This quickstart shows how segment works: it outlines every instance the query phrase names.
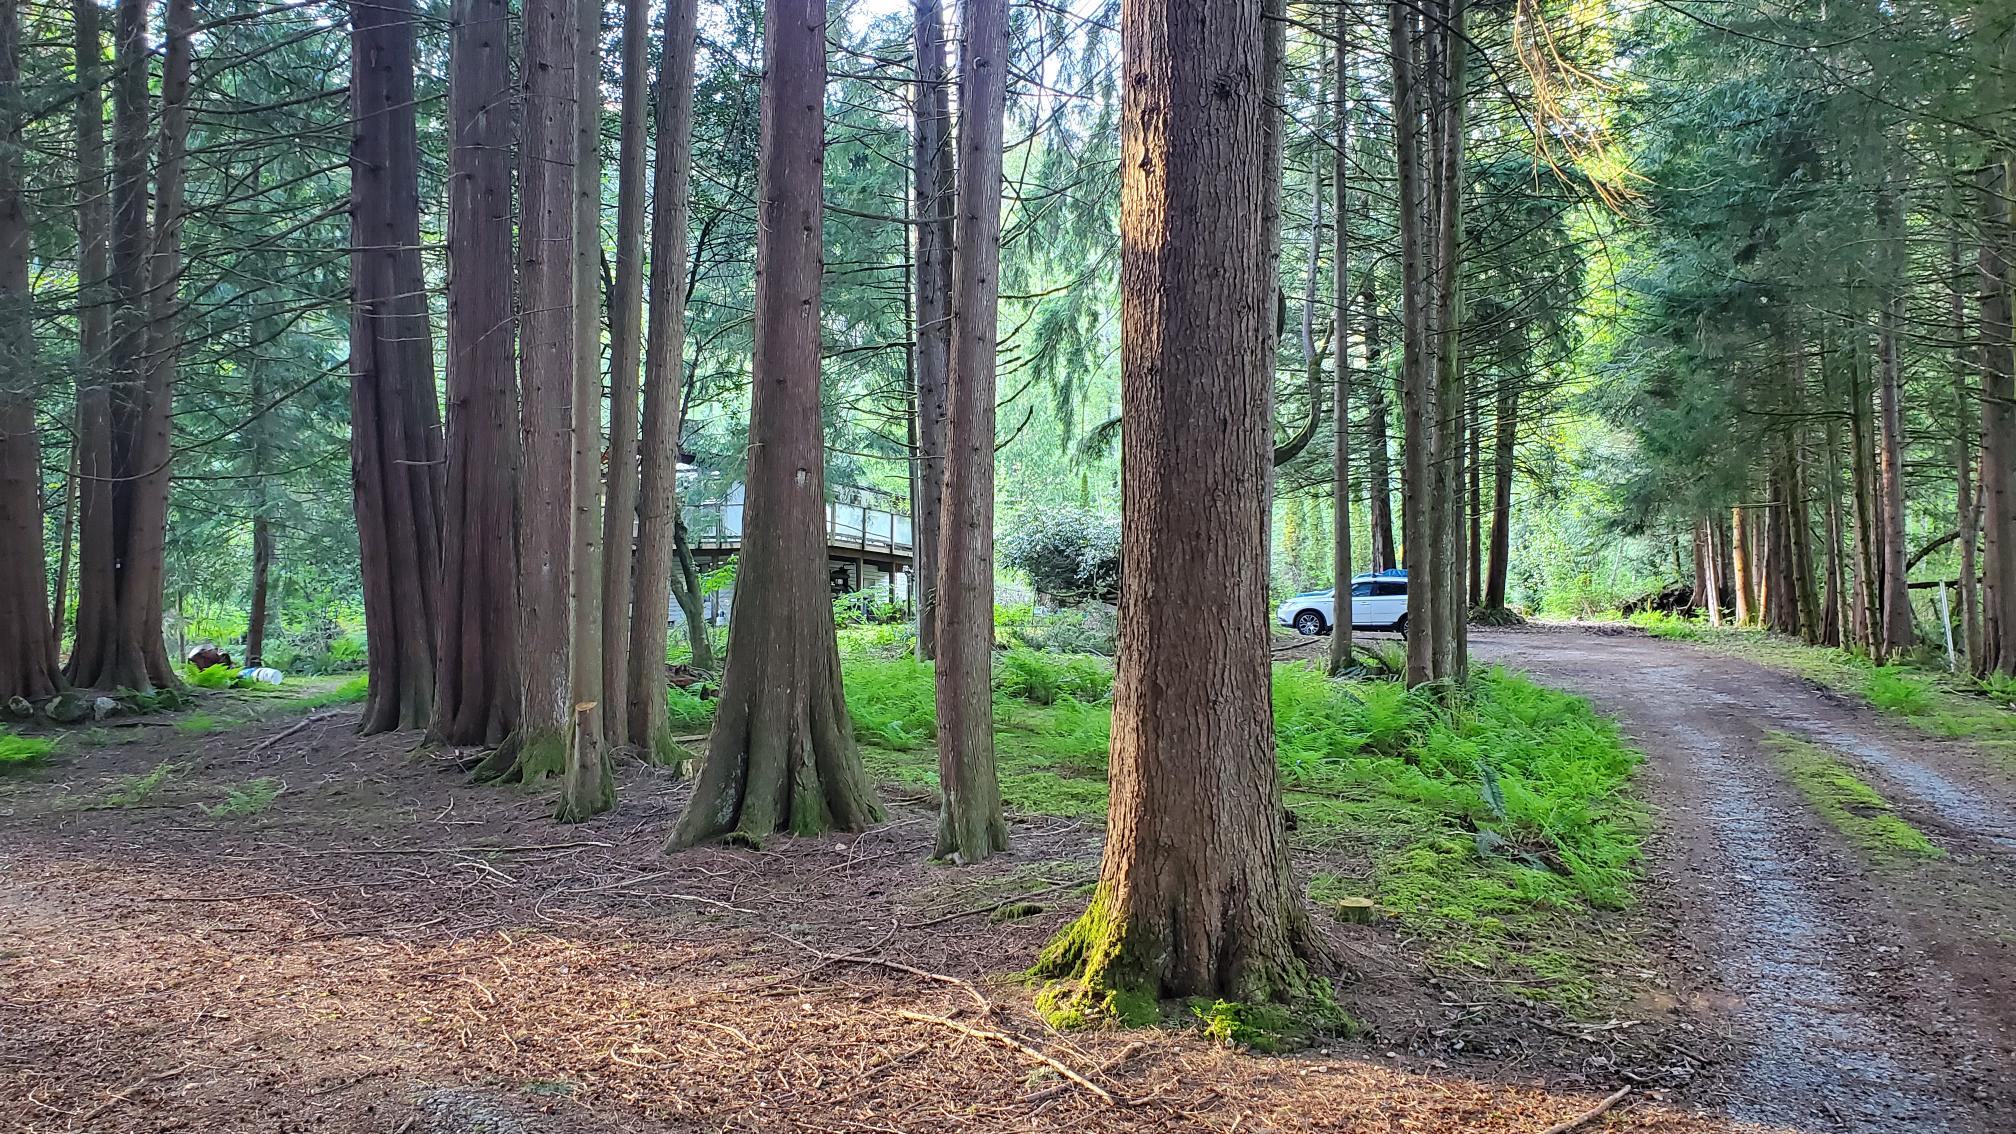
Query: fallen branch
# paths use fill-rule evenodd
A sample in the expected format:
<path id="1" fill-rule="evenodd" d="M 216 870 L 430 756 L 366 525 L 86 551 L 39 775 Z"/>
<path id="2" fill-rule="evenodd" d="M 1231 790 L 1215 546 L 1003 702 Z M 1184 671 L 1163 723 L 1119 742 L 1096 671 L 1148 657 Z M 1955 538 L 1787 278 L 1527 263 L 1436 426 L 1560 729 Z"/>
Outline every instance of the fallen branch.
<path id="1" fill-rule="evenodd" d="M 977 914 L 990 914 L 1005 907 L 1048 895 L 1057 891 L 1081 885 L 1084 881 L 1066 881 L 1053 884 L 1032 892 L 1003 899 L 992 904 L 972 907 L 947 914 L 921 922 L 904 924 L 904 929 L 917 929 L 928 928 Z"/>
<path id="2" fill-rule="evenodd" d="M 833 954 L 824 952 L 782 934 L 772 934 L 830 963 L 849 963 L 883 968 L 958 987 L 974 999 L 984 1015 L 992 1015 L 994 1007 L 970 981 L 950 975 L 933 972 L 903 963 L 861 954 Z"/>
<path id="3" fill-rule="evenodd" d="M 325 710 L 321 712 L 312 713 L 292 727 L 255 745 L 246 753 L 247 757 L 255 756 L 298 734 L 312 725 L 336 715 L 345 710 Z"/>
<path id="4" fill-rule="evenodd" d="M 1627 1084 L 1581 1115 L 1554 1125 L 1541 1132 L 1541 1134 L 1567 1134 L 1584 1126 L 1606 1113 L 1631 1092 L 1633 1087 Z"/>
<path id="5" fill-rule="evenodd" d="M 1098 1066 L 1092 1074 L 1098 1075 L 1106 1075 L 1142 1052 L 1147 1050 L 1149 1045 L 1145 1042 L 1137 1041 L 1127 1045 L 1121 1052 Z M 1042 1101 L 1056 1096 L 1069 1089 L 1069 1084 L 1060 1084 L 1022 1096 L 1019 1101 L 1026 1103 Z"/>
<path id="6" fill-rule="evenodd" d="M 1006 1033 L 972 1027 L 948 1018 L 900 1009 L 898 1013 L 903 1018 L 947 1028 L 971 1037 L 997 1043 L 1017 1051 L 1053 1069 L 1070 1081 L 1109 1104 L 1120 1102 L 1112 1094 L 1046 1053 Z"/>
<path id="7" fill-rule="evenodd" d="M 590 848 L 612 849 L 614 844 L 605 841 L 583 840 L 579 841 L 523 846 L 469 846 L 347 849 L 341 848 L 297 852 L 291 857 L 304 858 L 331 856 L 385 856 L 443 854 L 504 854 L 533 853 Z"/>

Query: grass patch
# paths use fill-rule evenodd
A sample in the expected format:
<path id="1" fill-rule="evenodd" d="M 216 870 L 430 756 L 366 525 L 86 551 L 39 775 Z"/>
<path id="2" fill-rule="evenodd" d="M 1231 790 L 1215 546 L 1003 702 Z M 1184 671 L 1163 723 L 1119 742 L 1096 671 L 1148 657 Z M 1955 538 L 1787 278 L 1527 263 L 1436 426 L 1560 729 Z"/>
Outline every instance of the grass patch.
<path id="1" fill-rule="evenodd" d="M 5 730 L 0 730 L 0 772 L 33 766 L 45 760 L 55 749 L 54 742 L 41 738 L 20 736 Z"/>
<path id="2" fill-rule="evenodd" d="M 294 705 L 306 711 L 338 705 L 362 702 L 368 696 L 368 677 L 360 675 L 349 679 L 332 689 L 295 699 Z"/>
<path id="3" fill-rule="evenodd" d="M 1672 640 L 1698 640 L 1707 637 L 1712 628 L 1699 621 L 1661 611 L 1644 611 L 1629 616 L 1627 620 L 1630 624 L 1639 627 L 1652 636 Z"/>
<path id="4" fill-rule="evenodd" d="M 258 777 L 240 787 L 227 789 L 224 799 L 215 804 L 198 804 L 203 813 L 214 818 L 247 817 L 265 812 L 284 790 L 284 785 L 277 779 L 270 777 Z"/>
<path id="5" fill-rule="evenodd" d="M 175 721 L 173 726 L 177 732 L 194 735 L 213 731 L 220 727 L 222 723 L 219 719 L 208 714 L 197 713 Z"/>
<path id="6" fill-rule="evenodd" d="M 1893 805 L 1825 748 L 1785 732 L 1773 731 L 1765 739 L 1780 767 L 1813 807 L 1855 845 L 1879 860 L 1891 861 L 1946 857 L 1946 852 L 1931 842 L 1926 835 L 1897 815 Z"/>

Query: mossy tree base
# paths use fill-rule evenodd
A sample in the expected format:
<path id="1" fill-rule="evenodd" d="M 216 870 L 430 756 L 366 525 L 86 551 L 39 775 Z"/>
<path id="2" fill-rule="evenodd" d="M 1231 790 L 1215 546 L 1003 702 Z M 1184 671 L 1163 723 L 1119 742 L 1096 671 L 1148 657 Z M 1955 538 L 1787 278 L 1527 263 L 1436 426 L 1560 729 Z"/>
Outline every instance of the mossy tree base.
<path id="1" fill-rule="evenodd" d="M 473 782 L 535 786 L 548 779 L 563 775 L 566 769 L 566 741 L 557 731 L 539 730 L 522 730 L 509 737 L 471 771 Z"/>
<path id="2" fill-rule="evenodd" d="M 1212 917 L 1219 931 L 1203 943 L 1213 946 L 1205 957 L 1193 957 L 1197 935 L 1175 922 L 1204 913 L 1198 907 L 1159 902 L 1129 914 L 1115 889 L 1103 885 L 1084 914 L 1061 931 L 1041 953 L 1031 975 L 1051 982 L 1039 996 L 1038 1008 L 1055 1027 L 1066 1028 L 1104 1023 L 1142 1027 L 1162 1020 L 1165 1006 L 1188 1005 L 1210 1035 L 1267 1050 L 1297 1046 L 1316 1035 L 1348 1031 L 1352 1024 L 1337 1006 L 1329 981 L 1313 974 L 1310 962 L 1323 954 L 1299 901 L 1285 908 L 1267 925 L 1234 926 L 1244 918 Z"/>

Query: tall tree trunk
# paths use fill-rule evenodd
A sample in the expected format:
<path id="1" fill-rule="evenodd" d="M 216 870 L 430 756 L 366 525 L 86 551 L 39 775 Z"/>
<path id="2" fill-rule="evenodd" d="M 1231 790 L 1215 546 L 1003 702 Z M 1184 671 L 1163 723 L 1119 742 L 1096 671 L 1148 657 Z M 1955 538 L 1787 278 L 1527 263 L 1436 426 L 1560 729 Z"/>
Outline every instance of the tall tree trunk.
<path id="1" fill-rule="evenodd" d="M 1825 502 L 1826 544 L 1824 608 L 1820 637 L 1824 644 L 1843 647 L 1850 620 L 1847 608 L 1843 545 L 1845 525 L 1840 495 L 1840 450 L 1842 439 L 1839 416 L 1830 416 L 1826 423 Z"/>
<path id="2" fill-rule="evenodd" d="M 1738 504 L 1731 512 L 1732 569 L 1736 623 L 1740 626 L 1752 625 L 1756 617 L 1752 546 L 1749 534 L 1750 522 L 1749 510 Z M 1746 483 L 1740 491 L 1748 492 L 1750 486 Z"/>
<path id="3" fill-rule="evenodd" d="M 2009 194 L 2011 163 L 2005 160 L 1984 166 L 1977 175 L 1977 197 L 1981 237 L 1977 260 L 1977 283 L 1980 353 L 1982 522 L 1984 542 L 1983 580 L 1984 647 L 1976 668 L 1984 672 L 2016 673 L 2016 409 L 2016 347 L 2012 347 L 2010 259 L 2011 229 Z"/>
<path id="4" fill-rule="evenodd" d="M 1375 296 L 1369 280 L 1361 295 L 1361 330 L 1365 341 L 1366 370 L 1370 380 L 1367 385 L 1367 433 L 1368 511 L 1373 566 L 1377 570 L 1392 570 L 1398 566 L 1391 499 L 1392 493 L 1388 431 L 1388 404 L 1385 394 L 1388 380 L 1380 347 L 1379 320 Z"/>
<path id="5" fill-rule="evenodd" d="M 1351 50 L 1348 19 L 1341 16 L 1333 22 L 1334 44 L 1330 70 L 1335 74 L 1336 141 L 1332 169 L 1336 203 L 1333 239 L 1333 274 L 1332 345 L 1334 383 L 1332 395 L 1333 461 L 1333 554 L 1330 573 L 1333 588 L 1334 625 L 1327 670 L 1332 677 L 1343 675 L 1351 665 L 1354 645 L 1350 595 L 1354 573 L 1351 519 L 1351 441 L 1350 437 L 1351 367 L 1351 306 L 1353 297 L 1349 219 L 1350 83 Z M 1316 184 L 1318 210 L 1321 204 L 1320 177 Z"/>
<path id="6" fill-rule="evenodd" d="M 604 566 L 602 490 L 601 267 L 601 126 L 603 107 L 600 79 L 603 4 L 598 0 L 572 0 L 570 10 L 576 21 L 574 78 L 576 84 L 573 186 L 574 356 L 571 378 L 571 495 L 568 582 L 571 631 L 569 678 L 573 703 L 565 767 L 555 818 L 562 823 L 580 822 L 615 806 L 614 773 L 605 739 L 603 578 Z M 634 367 L 630 380 L 634 413 Z"/>
<path id="7" fill-rule="evenodd" d="M 512 274 L 511 119 L 509 0 L 456 0 L 452 13 L 451 50 L 446 384 L 447 398 L 443 547 L 432 738 L 448 745 L 498 745 L 512 734 L 519 718 L 515 497 L 519 447 L 515 339 L 510 279 Z"/>
<path id="8" fill-rule="evenodd" d="M 699 574 L 691 549 L 690 534 L 682 516 L 674 518 L 675 548 L 678 571 L 674 581 L 674 597 L 680 604 L 689 639 L 689 652 L 694 667 L 711 671 L 716 667 L 711 632 L 704 616 L 704 604 Z"/>
<path id="9" fill-rule="evenodd" d="M 1483 600 L 1482 587 L 1484 579 L 1483 546 L 1482 457 L 1482 417 L 1480 409 L 1474 406 L 1467 412 L 1467 456 L 1466 465 L 1469 521 L 1468 538 L 1467 606 L 1473 609 L 1481 606 Z"/>
<path id="10" fill-rule="evenodd" d="M 616 241 L 610 308 L 609 434 L 602 544 L 605 551 L 601 584 L 603 726 L 608 745 L 649 755 L 649 735 L 631 732 L 629 662 L 637 621 L 664 621 L 665 603 L 654 610 L 634 602 L 640 471 L 640 368 L 644 333 L 644 246 L 649 81 L 646 55 L 650 30 L 648 0 L 623 0 L 620 41 L 622 67 L 618 157 Z"/>
<path id="11" fill-rule="evenodd" d="M 1887 658 L 1909 651 L 1915 639 L 1905 560 L 1906 516 L 1904 507 L 1901 369 L 1900 345 L 1903 311 L 1901 248 L 1885 257 L 1891 268 L 1886 272 L 1878 329 L 1881 372 L 1880 399 L 1880 438 L 1883 580 L 1881 654 Z M 1885 186 L 1877 198 L 1878 227 L 1885 232 L 1885 245 L 1894 248 L 1902 243 L 1902 223 L 1895 188 Z"/>
<path id="12" fill-rule="evenodd" d="M 667 9 L 658 83 L 650 278 L 650 308 L 646 350 L 641 485 L 635 575 L 635 612 L 632 620 L 627 680 L 630 737 L 660 763 L 680 754 L 667 725 L 664 670 L 669 604 L 675 568 L 690 585 L 677 588 L 693 645 L 693 665 L 711 669 L 713 664 L 688 552 L 674 560 L 680 549 L 677 480 L 682 401 L 681 379 L 685 334 L 687 235 L 690 206 L 692 111 L 698 0 L 672 0 Z"/>
<path id="13" fill-rule="evenodd" d="M 578 139 L 577 0 L 527 0 L 522 9 L 520 80 L 522 102 L 518 181 L 520 197 L 518 234 L 520 462 L 517 483 L 517 581 L 520 699 L 517 731 L 475 770 L 475 777 L 531 784 L 564 771 L 574 714 L 571 581 L 576 300 L 574 169 Z"/>
<path id="14" fill-rule="evenodd" d="M 961 65 L 957 241 L 954 257 L 949 408 L 941 521 L 936 692 L 940 781 L 943 797 L 935 854 L 962 863 L 978 862 L 1007 847 L 994 745 L 991 683 L 993 643 L 993 527 L 995 419 L 1003 143 L 1008 53 L 1008 0 L 966 0 Z"/>
<path id="15" fill-rule="evenodd" d="M 1403 337 L 1401 391 L 1404 444 L 1402 522 L 1404 561 L 1409 581 L 1405 629 L 1407 636 L 1407 683 L 1411 688 L 1434 680 L 1437 675 L 1434 647 L 1442 617 L 1434 575 L 1438 568 L 1431 515 L 1436 457 L 1433 398 L 1427 356 L 1427 238 L 1423 227 L 1425 195 L 1421 165 L 1421 99 L 1415 74 L 1417 54 L 1416 29 L 1411 7 L 1395 0 L 1388 7 L 1402 279 Z"/>
<path id="16" fill-rule="evenodd" d="M 1870 388 L 1866 380 L 1867 348 L 1859 328 L 1851 328 L 1851 337 L 1845 351 L 1849 381 L 1852 456 L 1850 473 L 1855 507 L 1855 596 L 1852 614 L 1857 648 L 1875 657 L 1880 651 L 1882 591 L 1881 580 L 1881 509 L 1877 498 L 1878 478 L 1871 414 Z"/>
<path id="17" fill-rule="evenodd" d="M 1265 616 L 1273 402 L 1270 357 L 1276 290 L 1267 253 L 1265 120 L 1273 116 L 1263 58 L 1262 5 L 1248 0 L 1128 0 L 1123 9 L 1122 233 L 1123 571 L 1108 833 L 1099 886 L 1086 913 L 1046 948 L 1037 971 L 1074 982 L 1058 999 L 1097 1012 L 1113 992 L 1136 999 L 1201 996 L 1253 1003 L 1297 1000 L 1313 990 L 1307 959 L 1320 950 L 1289 864 L 1274 749 L 1265 637 L 1247 631 Z"/>
<path id="18" fill-rule="evenodd" d="M 267 624 L 269 620 L 269 580 L 275 552 L 275 541 L 271 517 L 272 498 L 267 480 L 270 460 L 270 415 L 264 413 L 268 397 L 264 366 L 254 349 L 248 362 L 250 403 L 256 416 L 249 424 L 248 461 L 253 502 L 251 579 L 244 659 L 246 666 L 263 666 Z M 271 342 L 278 334 L 278 327 L 270 320 L 255 321 L 254 342 Z"/>
<path id="19" fill-rule="evenodd" d="M 1981 652 L 1978 552 L 1979 513 L 1973 473 L 1974 396 L 1966 376 L 1972 350 L 1968 344 L 1965 298 L 1967 276 L 1961 253 L 1961 214 L 1956 192 L 1948 201 L 1948 214 L 1953 225 L 1948 246 L 1949 304 L 1950 337 L 1956 348 L 1953 385 L 1956 425 L 1953 439 L 1956 482 L 1955 508 L 1961 565 L 1958 589 L 1963 650 L 1971 667 Z"/>
<path id="20" fill-rule="evenodd" d="M 766 0 L 758 187 L 757 295 L 745 522 L 728 659 L 712 733 L 693 795 L 670 841 L 675 848 L 723 835 L 755 843 L 779 831 L 859 830 L 880 817 L 845 709 L 826 563 L 825 486 L 820 401 L 820 307 L 826 8 L 824 0 Z"/>
<path id="21" fill-rule="evenodd" d="M 919 657 L 935 658 L 938 629 L 940 529 L 949 423 L 948 382 L 952 344 L 951 313 L 954 266 L 955 169 L 941 0 L 913 0 L 916 77 L 912 90 L 915 236 L 914 311 L 915 426 L 912 587 L 916 600 Z"/>
<path id="22" fill-rule="evenodd" d="M 32 297 L 29 274 L 30 228 L 24 202 L 22 159 L 23 101 L 20 86 L 20 37 L 19 0 L 0 0 L 0 538 L 10 550 L 0 561 L 0 700 L 19 698 L 37 699 L 55 694 L 62 686 L 46 587 L 41 495 L 40 448 L 34 413 L 39 369 L 33 364 Z"/>
<path id="23" fill-rule="evenodd" d="M 1494 427 L 1492 517 L 1488 567 L 1483 606 L 1490 610 L 1505 610 L 1509 578 L 1509 553 L 1512 494 L 1515 465 L 1519 392 L 1517 383 L 1502 378 L 1498 391 Z"/>
<path id="24" fill-rule="evenodd" d="M 1462 474 L 1466 396 L 1461 331 L 1464 315 L 1461 283 L 1464 234 L 1463 172 L 1465 153 L 1469 43 L 1466 31 L 1468 0 L 1444 0 L 1443 18 L 1428 32 L 1441 66 L 1437 112 L 1432 116 L 1438 137 L 1436 151 L 1434 282 L 1430 289 L 1436 304 L 1432 314 L 1435 410 L 1439 458 L 1436 474 L 1437 506 L 1430 511 L 1439 556 L 1442 611 L 1437 616 L 1436 677 L 1464 683 L 1468 676 L 1466 581 L 1468 558 L 1464 553 L 1465 509 Z"/>
<path id="25" fill-rule="evenodd" d="M 76 399 L 76 469 L 78 500 L 77 604 L 79 615 L 75 656 L 95 652 L 102 658 L 107 647 L 107 618 L 113 607 L 113 574 L 118 553 L 115 522 L 117 471 L 113 464 L 112 395 L 109 370 L 114 306 L 122 299 L 110 278 L 111 207 L 106 172 L 103 45 L 98 0 L 73 0 L 74 60 L 78 89 L 74 118 L 77 141 L 79 269 L 79 365 Z"/>
<path id="26" fill-rule="evenodd" d="M 109 455 L 113 479 L 99 501 L 110 516 L 92 514 L 92 500 L 86 499 L 85 539 L 80 546 L 78 634 L 67 673 L 72 684 L 102 688 L 172 686 L 180 683 L 162 640 L 162 594 L 172 421 L 170 404 L 179 349 L 180 226 L 186 147 L 193 8 L 182 0 L 170 0 L 161 84 L 162 103 L 152 229 L 148 217 L 149 82 L 145 0 L 121 0 L 116 21 L 117 74 L 115 83 L 112 263 L 108 278 L 116 298 L 108 380 L 108 437 L 90 448 Z M 89 538 L 108 527 L 110 540 Z"/>
<path id="27" fill-rule="evenodd" d="M 366 734 L 427 726 L 433 717 L 434 645 L 441 560 L 439 503 L 441 451 L 429 321 L 420 251 L 418 145 L 414 92 L 417 15 L 410 0 L 352 1 L 352 274 L 351 365 L 352 466 L 369 650 L 369 693 L 360 730 Z"/>

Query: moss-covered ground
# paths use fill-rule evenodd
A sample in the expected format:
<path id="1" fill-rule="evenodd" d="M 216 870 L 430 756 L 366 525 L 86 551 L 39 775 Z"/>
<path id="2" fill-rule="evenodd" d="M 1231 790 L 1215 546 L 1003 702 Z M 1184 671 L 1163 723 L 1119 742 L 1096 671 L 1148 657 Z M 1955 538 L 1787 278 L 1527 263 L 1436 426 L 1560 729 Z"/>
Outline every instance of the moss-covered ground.
<path id="1" fill-rule="evenodd" d="M 1783 771 L 1816 811 L 1858 848 L 1880 863 L 1944 857 L 1946 853 L 1915 827 L 1895 813 L 1894 805 L 1826 748 L 1779 730 L 1766 735 L 1766 743 Z"/>

